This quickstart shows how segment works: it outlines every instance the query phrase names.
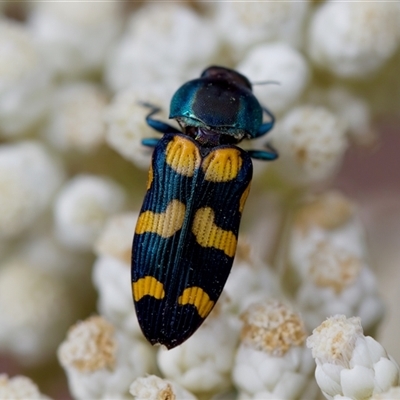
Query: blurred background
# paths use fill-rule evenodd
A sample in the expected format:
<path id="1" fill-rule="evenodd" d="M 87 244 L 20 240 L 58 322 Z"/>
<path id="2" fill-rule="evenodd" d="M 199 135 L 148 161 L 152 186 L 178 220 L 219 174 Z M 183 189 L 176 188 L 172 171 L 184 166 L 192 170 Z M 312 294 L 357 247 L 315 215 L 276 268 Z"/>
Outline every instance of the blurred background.
<path id="1" fill-rule="evenodd" d="M 260 148 L 270 140 L 282 157 L 275 163 L 256 162 L 253 186 L 243 219 L 243 232 L 278 276 L 286 276 L 288 259 L 282 253 L 284 225 L 298 203 L 307 196 L 337 190 L 354 204 L 366 236 L 368 263 L 374 274 L 385 310 L 373 330 L 375 336 L 396 360 L 400 362 L 400 290 L 400 156 L 400 2 L 342 3 L 332 1 L 276 2 L 208 2 L 204 1 L 160 2 L 25 2 L 1 1 L 0 6 L 0 373 L 29 376 L 39 387 L 41 392 L 55 399 L 71 399 L 66 376 L 57 358 L 57 349 L 74 323 L 102 311 L 98 302 L 101 285 L 94 279 L 93 266 L 99 256 L 98 241 L 109 218 L 123 212 L 138 212 L 143 198 L 151 152 L 141 145 L 141 139 L 156 136 L 144 121 L 147 112 L 138 102 L 145 101 L 161 106 L 160 119 L 167 119 L 170 98 L 180 85 L 199 76 L 203 69 L 214 64 L 237 69 L 254 82 L 255 95 L 276 117 L 277 123 L 272 132 L 255 143 L 243 143 L 244 147 Z M 256 229 L 255 222 L 265 209 L 266 216 Z M 263 231 L 264 243 L 251 237 Z M 279 84 L 256 84 L 272 80 Z"/>

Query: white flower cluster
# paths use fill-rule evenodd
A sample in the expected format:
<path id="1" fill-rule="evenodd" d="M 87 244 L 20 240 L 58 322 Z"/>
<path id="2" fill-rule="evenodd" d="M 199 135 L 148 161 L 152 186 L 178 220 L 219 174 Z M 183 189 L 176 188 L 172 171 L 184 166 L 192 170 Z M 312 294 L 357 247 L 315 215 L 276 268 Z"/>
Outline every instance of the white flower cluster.
<path id="1" fill-rule="evenodd" d="M 124 193 L 122 188 L 111 179 L 94 175 L 87 175 L 83 174 L 75 177 L 64 185 L 55 200 L 54 209 L 54 218 L 58 237 L 63 244 L 73 249 L 82 250 L 90 250 L 108 216 L 121 210 L 124 203 Z"/>
<path id="2" fill-rule="evenodd" d="M 22 376 L 15 376 L 11 379 L 5 374 L 0 374 L 0 398 L 6 400 L 24 400 L 28 399 L 37 400 L 50 400 L 50 398 L 40 393 L 37 386 L 29 378 Z"/>
<path id="3" fill-rule="evenodd" d="M 361 3 L 355 2 L 337 2 L 333 0 L 327 0 L 316 12 L 310 24 L 308 45 L 310 57 L 318 65 L 331 71 L 339 76 L 355 78 L 362 77 L 375 71 L 395 52 L 399 44 L 400 36 L 399 22 L 400 11 L 397 3 L 386 4 L 378 2 Z"/>
<path id="4" fill-rule="evenodd" d="M 67 338 L 60 346 L 58 352 L 59 361 L 64 368 L 68 376 L 71 391 L 75 399 L 126 399 L 130 383 L 137 377 L 154 371 L 155 366 L 152 349 L 146 344 L 115 331 L 113 326 L 101 316 L 92 316 L 86 320 L 78 323 L 69 330 Z"/>
<path id="5" fill-rule="evenodd" d="M 228 390 L 231 386 L 231 372 L 238 341 L 238 326 L 235 319 L 226 311 L 225 303 L 229 299 L 222 297 L 206 321 L 190 340 L 171 350 L 167 351 L 163 349 L 159 349 L 157 360 L 160 370 L 165 377 L 172 380 L 200 397 L 211 396 Z"/>
<path id="6" fill-rule="evenodd" d="M 102 67 L 106 59 L 107 52 L 120 32 L 122 25 L 122 12 L 121 3 L 115 2 L 105 2 L 94 4 L 83 2 L 76 3 L 57 0 L 50 3 L 37 3 L 29 15 L 28 24 L 33 36 L 38 43 L 42 54 L 48 64 L 55 73 L 64 77 L 75 77 L 99 71 Z"/>
<path id="7" fill-rule="evenodd" d="M 259 43 L 277 41 L 283 41 L 292 46 L 297 47 L 303 45 L 304 27 L 304 23 L 310 10 L 310 5 L 308 1 L 302 2 L 235 2 L 232 4 L 225 2 L 216 2 L 214 17 L 223 42 L 228 44 L 232 53 L 231 57 L 238 61 L 250 48 Z"/>
<path id="8" fill-rule="evenodd" d="M 0 200 L 0 236 L 1 240 L 14 238 L 21 234 L 33 225 L 50 204 L 56 191 L 63 181 L 64 175 L 62 167 L 51 155 L 41 143 L 32 141 L 20 141 L 15 143 L 3 144 L 0 148 L 0 189 L 1 193 Z"/>
<path id="9" fill-rule="evenodd" d="M 12 259 L 0 265 L 0 350 L 7 352 L 12 352 L 22 364 L 33 365 L 47 361 L 53 357 L 55 349 L 64 336 L 65 331 L 72 322 L 74 317 L 75 300 L 72 296 L 72 292 L 62 279 L 56 277 L 52 274 L 41 271 L 31 259 Z"/>
<path id="10" fill-rule="evenodd" d="M 132 238 L 137 219 L 137 213 L 118 214 L 109 220 L 106 224 L 102 232 L 95 245 L 95 251 L 97 255 L 96 261 L 93 267 L 93 282 L 98 292 L 98 311 L 117 327 L 134 336 L 142 338 L 141 332 L 132 302 L 131 275 L 130 267 Z"/>
<path id="11" fill-rule="evenodd" d="M 305 346 L 306 332 L 300 317 L 284 304 L 272 300 L 264 302 L 255 303 L 250 306 L 242 316 L 244 322 L 241 335 L 241 343 L 238 349 L 233 370 L 233 379 L 239 391 L 239 399 L 245 400 L 250 399 L 267 399 L 280 398 L 285 399 L 314 398 L 316 394 L 316 384 L 311 378 L 314 368 L 310 354 Z"/>
<path id="12" fill-rule="evenodd" d="M 130 387 L 130 392 L 135 399 L 139 400 L 143 399 L 152 400 L 160 400 L 177 399 L 194 400 L 198 399 L 194 395 L 181 387 L 175 383 L 164 380 L 154 375 L 149 375 L 149 376 L 136 379 Z"/>
<path id="13" fill-rule="evenodd" d="M 351 199 L 357 194 L 358 180 L 346 194 L 329 189 L 341 187 L 337 172 L 348 167 L 346 159 L 356 146 L 380 143 L 380 128 L 374 121 L 384 116 L 381 111 L 400 103 L 400 84 L 395 82 L 400 58 L 400 6 L 395 2 L 277 1 L 81 2 L 55 0 L 50 2 L 0 2 L 0 367 L 0 399 L 47 399 L 29 378 L 7 375 L 25 375 L 39 365 L 45 372 L 35 375 L 41 388 L 57 380 L 50 367 L 58 359 L 68 380 L 53 397 L 62 397 L 67 385 L 75 399 L 205 400 L 230 399 L 268 399 L 311 400 L 319 398 L 317 383 L 328 399 L 340 400 L 399 398 L 398 366 L 377 341 L 362 334 L 376 335 L 384 313 L 374 263 L 363 226 L 366 198 L 361 208 Z M 210 64 L 232 68 L 248 77 L 265 112 L 264 123 L 277 118 L 271 133 L 243 145 L 244 149 L 261 150 L 269 145 L 277 150 L 280 159 L 272 163 L 256 161 L 249 199 L 243 213 L 235 261 L 220 299 L 197 333 L 173 350 L 150 347 L 139 326 L 132 298 L 131 268 L 132 240 L 146 188 L 145 181 L 154 177 L 154 170 L 147 174 L 155 141 L 162 136 L 145 121 L 149 114 L 179 130 L 178 122 L 168 119 L 171 97 L 184 82 L 197 78 Z M 374 97 L 381 87 L 391 87 L 387 96 Z M 305 346 L 306 336 L 318 326 L 308 343 L 312 351 Z M 311 352 L 317 363 L 316 379 L 312 376 L 314 368 Z M 367 176 L 373 187 L 375 176 Z M 342 314 L 323 323 L 328 316 Z"/>
<path id="14" fill-rule="evenodd" d="M 360 316 L 365 330 L 370 331 L 376 327 L 383 314 L 383 305 L 378 293 L 375 278 L 369 266 L 363 229 L 355 212 L 353 204 L 346 198 L 337 192 L 327 192 L 299 206 L 293 219 L 293 225 L 289 242 L 289 251 L 291 274 L 298 277 L 298 285 L 294 293 L 295 303 L 300 310 L 309 330 L 313 329 L 326 317 L 337 314 L 344 314 L 350 317 L 354 315 Z"/>
<path id="15" fill-rule="evenodd" d="M 337 85 L 325 90 L 320 87 L 313 87 L 307 94 L 308 101 L 312 104 L 323 106 L 330 110 L 338 116 L 346 126 L 350 139 L 358 144 L 367 145 L 373 143 L 376 139 L 376 135 L 375 130 L 371 123 L 371 119 L 368 104 L 364 99 L 356 95 L 349 89 L 342 85 Z"/>
<path id="16" fill-rule="evenodd" d="M 46 139 L 57 149 L 64 151 L 76 150 L 85 153 L 89 153 L 93 152 L 103 143 L 105 134 L 104 113 L 105 107 L 107 103 L 107 98 L 104 89 L 90 83 L 84 82 L 74 82 L 65 84 L 59 87 L 54 94 L 54 100 L 47 125 L 44 131 Z"/>
<path id="17" fill-rule="evenodd" d="M 52 74 L 50 68 L 40 55 L 40 47 L 36 44 L 29 31 L 23 26 L 10 20 L 0 19 L 0 137 L 16 137 L 26 132 L 43 117 L 51 101 L 50 96 L 52 88 Z"/>

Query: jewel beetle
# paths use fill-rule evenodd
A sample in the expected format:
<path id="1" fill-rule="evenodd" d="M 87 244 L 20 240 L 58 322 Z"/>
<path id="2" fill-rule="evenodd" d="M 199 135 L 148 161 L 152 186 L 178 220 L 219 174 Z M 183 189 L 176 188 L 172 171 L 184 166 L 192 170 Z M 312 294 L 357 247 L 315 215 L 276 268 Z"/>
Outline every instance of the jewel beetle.
<path id="1" fill-rule="evenodd" d="M 235 145 L 244 139 L 255 139 L 267 133 L 274 126 L 274 117 L 267 109 L 262 107 L 252 92 L 252 85 L 245 76 L 234 70 L 218 66 L 211 66 L 203 71 L 200 78 L 187 82 L 176 91 L 171 100 L 169 118 L 177 120 L 181 130 L 152 117 L 161 109 L 145 103 L 151 109 L 146 118 L 147 124 L 155 130 L 163 134 L 162 139 L 144 139 L 143 144 L 154 148 L 145 198 L 136 225 L 132 251 L 132 290 L 138 321 L 145 336 L 151 344 L 161 344 L 170 349 L 182 343 L 196 331 L 213 308 L 222 291 L 231 269 L 235 254 L 241 216 L 250 188 L 253 168 L 251 158 L 269 161 L 277 158 L 277 154 L 272 147 L 262 150 L 246 151 Z M 269 122 L 263 122 L 263 112 L 268 116 Z"/>

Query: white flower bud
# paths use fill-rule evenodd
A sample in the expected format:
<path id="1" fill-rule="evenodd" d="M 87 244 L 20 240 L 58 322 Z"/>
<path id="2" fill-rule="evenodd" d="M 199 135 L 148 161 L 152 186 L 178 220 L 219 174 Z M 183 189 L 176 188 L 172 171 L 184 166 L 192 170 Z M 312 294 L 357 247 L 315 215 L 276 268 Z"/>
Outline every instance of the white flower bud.
<path id="1" fill-rule="evenodd" d="M 224 391 L 231 386 L 231 370 L 238 339 L 237 321 L 233 321 L 231 316 L 227 313 L 221 311 L 221 307 L 224 307 L 224 297 L 221 297 L 215 308 L 200 328 L 196 331 L 194 335 L 181 345 L 173 349 L 168 351 L 160 347 L 158 354 L 158 365 L 161 371 L 166 378 L 176 382 L 188 390 L 198 395 L 209 395 Z"/>
<path id="2" fill-rule="evenodd" d="M 186 390 L 179 385 L 171 381 L 162 379 L 154 375 L 148 375 L 150 376 L 137 378 L 130 386 L 130 392 L 135 399 L 140 400 L 176 400 L 180 399 L 191 400 L 196 400 L 196 397 L 191 393 Z"/>
<path id="3" fill-rule="evenodd" d="M 53 356 L 56 348 L 60 342 L 68 326 L 72 321 L 75 301 L 64 281 L 52 275 L 44 273 L 25 261 L 16 259 L 7 262 L 1 265 L 0 274 L 0 349 L 10 351 L 23 364 L 30 365 L 49 360 Z"/>
<path id="4" fill-rule="evenodd" d="M 273 132 L 272 141 L 279 154 L 279 159 L 273 163 L 273 167 L 289 182 L 293 184 L 308 185 L 325 181 L 332 177 L 339 167 L 348 144 L 345 134 L 345 124 L 325 108 L 312 106 L 300 106 L 293 109 L 278 122 Z"/>
<path id="5" fill-rule="evenodd" d="M 60 346 L 58 350 L 59 361 L 67 373 L 69 386 L 74 398 L 83 400 L 90 399 L 127 399 L 129 386 L 134 378 L 153 371 L 155 367 L 154 352 L 150 346 L 140 341 L 136 341 L 115 330 L 113 326 L 103 318 L 98 316 L 93 316 L 71 327 L 68 333 L 67 338 Z"/>
<path id="6" fill-rule="evenodd" d="M 180 4 L 163 3 L 147 4 L 132 15 L 127 32 L 110 55 L 106 71 L 106 81 L 114 91 L 162 82 L 164 86 L 170 82 L 182 82 L 199 74 L 198 65 L 207 65 L 215 56 L 219 42 L 215 34 L 213 25 L 198 15 L 191 9 Z"/>
<path id="7" fill-rule="evenodd" d="M 105 316 L 113 325 L 125 332 L 129 333 L 140 339 L 145 339 L 138 323 L 132 298 L 131 277 L 131 255 L 133 234 L 138 215 L 135 213 L 127 213 L 125 214 L 120 214 L 110 218 L 105 225 L 95 245 L 95 251 L 98 257 L 93 268 L 93 283 L 97 290 L 99 295 L 98 300 L 98 309 L 101 315 Z"/>
<path id="8" fill-rule="evenodd" d="M 234 263 L 230 274 L 224 287 L 224 291 L 229 297 L 229 308 L 234 314 L 238 314 L 242 312 L 252 303 L 278 296 L 280 287 L 278 280 L 271 268 L 260 260 L 258 256 L 252 253 L 252 249 L 250 244 L 243 241 L 239 240 Z"/>
<path id="9" fill-rule="evenodd" d="M 28 378 L 23 376 L 15 376 L 12 378 L 8 378 L 7 374 L 0 374 L 0 398 L 3 400 L 50 400 L 50 398 L 40 393 L 37 385 Z"/>
<path id="10" fill-rule="evenodd" d="M 309 9 L 309 4 L 307 1 L 299 2 L 247 2 L 218 2 L 216 5 L 216 12 L 214 17 L 215 23 L 220 30 L 221 38 L 229 44 L 232 49 L 232 55 L 235 60 L 240 60 L 246 50 L 259 43 L 281 40 L 297 47 L 301 45 L 303 41 L 303 25 Z"/>
<path id="11" fill-rule="evenodd" d="M 39 143 L 25 141 L 12 144 L 7 144 L 0 146 L 0 210 L 0 238 L 13 238 L 31 226 L 49 204 L 56 190 L 60 185 L 64 177 L 62 169 Z"/>
<path id="12" fill-rule="evenodd" d="M 310 379 L 314 369 L 311 356 L 305 346 L 306 332 L 300 317 L 284 305 L 276 301 L 261 302 L 252 304 L 242 316 L 244 323 L 241 336 L 241 343 L 237 352 L 233 372 L 234 385 L 239 389 L 242 399 L 271 399 L 275 398 L 290 399 L 299 399 L 307 392 L 309 399 L 316 397 L 315 390 L 315 383 Z"/>
<path id="13" fill-rule="evenodd" d="M 366 330 L 373 329 L 383 316 L 383 305 L 377 291 L 377 282 L 367 263 L 367 256 L 364 233 L 355 211 L 354 205 L 342 195 L 336 192 L 328 192 L 301 205 L 298 209 L 293 220 L 294 225 L 289 239 L 289 256 L 292 269 L 291 275 L 299 277 L 298 288 L 293 292 L 295 301 L 301 312 L 308 329 L 313 329 L 327 316 L 339 313 L 349 316 L 356 315 L 361 316 Z"/>
<path id="14" fill-rule="evenodd" d="M 265 179 L 264 175 L 259 176 L 253 176 L 252 186 L 254 184 L 254 189 L 250 188 L 250 194 L 247 200 L 241 226 L 241 232 L 245 232 L 246 237 L 251 247 L 250 256 L 258 258 L 262 260 L 273 260 L 277 243 L 287 211 L 285 209 L 285 202 L 283 199 L 282 194 L 269 189 L 266 185 L 269 181 Z M 260 160 L 257 164 L 274 164 Z"/>
<path id="15" fill-rule="evenodd" d="M 13 136 L 23 134 L 43 117 L 46 110 L 50 104 L 51 84 L 51 75 L 48 68 L 43 61 L 29 31 L 23 25 L 1 18 L 0 23 L 0 135 L 7 136 Z"/>
<path id="16" fill-rule="evenodd" d="M 103 119 L 104 110 L 107 103 L 107 98 L 103 90 L 99 87 L 89 83 L 81 82 L 64 84 L 57 91 L 53 100 L 53 108 L 47 125 L 45 129 L 45 135 L 52 145 L 61 150 L 77 150 L 84 153 L 94 152 L 103 142 L 105 134 L 105 127 Z"/>
<path id="17" fill-rule="evenodd" d="M 86 175 L 82 174 L 77 176 L 72 179 L 63 187 L 56 200 L 54 208 L 54 215 L 58 237 L 62 243 L 71 248 L 82 250 L 91 250 L 93 245 L 99 234 L 107 218 L 111 215 L 121 210 L 124 204 L 125 199 L 125 195 L 121 187 L 113 181 L 107 178 L 91 175 Z"/>
<path id="18" fill-rule="evenodd" d="M 335 395 L 348 397 L 355 400 L 369 398 L 373 395 L 389 390 L 390 387 L 398 385 L 400 381 L 400 369 L 396 362 L 389 356 L 381 345 L 371 337 L 363 335 L 360 318 L 347 318 L 342 315 L 338 315 L 329 318 L 320 325 L 307 340 L 307 346 L 312 349 L 312 354 L 317 365 L 315 376 L 318 384 L 327 399 L 336 399 Z"/>
<path id="19" fill-rule="evenodd" d="M 52 1 L 48 3 L 37 3 L 30 14 L 28 22 L 35 38 L 39 44 L 44 57 L 56 72 L 65 76 L 76 76 L 97 70 L 102 66 L 110 46 L 122 28 L 121 3 L 115 2 L 104 2 L 100 3 Z"/>
<path id="20" fill-rule="evenodd" d="M 117 94 L 107 109 L 105 117 L 107 128 L 106 140 L 109 146 L 115 150 L 125 158 L 135 163 L 138 167 L 147 169 L 150 166 L 152 149 L 142 145 L 142 140 L 148 138 L 161 138 L 160 133 L 151 128 L 146 121 L 146 117 L 150 112 L 149 108 L 142 105 L 144 101 L 155 106 L 161 107 L 161 111 L 154 117 L 171 124 L 166 114 L 169 108 L 169 99 L 165 99 L 153 94 L 151 88 L 142 87 L 136 90 L 129 90 L 123 91 Z"/>
<path id="21" fill-rule="evenodd" d="M 351 201 L 339 192 L 335 191 L 328 191 L 318 196 L 314 196 L 303 201 L 296 209 L 293 219 L 293 227 L 290 242 L 289 252 L 290 261 L 297 266 L 298 271 L 303 279 L 308 275 L 310 267 L 310 254 L 314 252 L 319 242 L 326 240 L 333 245 L 340 246 L 340 248 L 360 258 L 365 256 L 366 250 L 364 239 L 364 232 L 356 214 L 356 207 Z"/>
<path id="22" fill-rule="evenodd" d="M 363 77 L 378 69 L 387 59 L 393 55 L 399 43 L 400 33 L 399 27 L 400 11 L 396 3 L 382 2 L 339 2 L 330 0 L 322 4 L 313 16 L 310 27 L 308 48 L 311 59 L 318 65 L 342 77 Z"/>
<path id="23" fill-rule="evenodd" d="M 101 234 L 95 244 L 95 251 L 98 257 L 111 257 L 116 259 L 125 264 L 130 264 L 131 260 L 132 240 L 138 216 L 137 213 L 130 212 L 130 213 L 119 214 L 111 217 L 105 224 L 101 233 Z"/>
<path id="24" fill-rule="evenodd" d="M 301 95 L 309 80 L 309 68 L 307 62 L 300 52 L 284 43 L 270 43 L 256 46 L 251 50 L 236 68 L 253 82 L 273 81 L 273 83 L 266 85 L 254 85 L 253 90 L 260 103 L 274 113 L 279 113 L 288 109 Z"/>

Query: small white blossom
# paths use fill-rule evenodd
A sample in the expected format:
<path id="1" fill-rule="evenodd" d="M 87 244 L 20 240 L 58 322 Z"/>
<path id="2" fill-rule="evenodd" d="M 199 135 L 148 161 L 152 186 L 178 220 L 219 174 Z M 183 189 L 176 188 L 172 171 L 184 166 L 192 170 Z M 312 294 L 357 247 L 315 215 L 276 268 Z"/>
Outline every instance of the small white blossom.
<path id="1" fill-rule="evenodd" d="M 345 124 L 336 116 L 325 108 L 307 105 L 296 107 L 287 113 L 276 125 L 271 137 L 272 141 L 278 152 L 279 158 L 273 165 L 281 176 L 293 184 L 308 185 L 328 180 L 334 175 L 340 165 L 348 143 L 345 133 Z"/>
<path id="2" fill-rule="evenodd" d="M 128 394 L 129 386 L 132 380 L 147 373 L 153 372 L 155 367 L 154 353 L 151 347 L 140 341 L 136 341 L 129 337 L 115 330 L 113 326 L 103 318 L 98 316 L 93 316 L 71 327 L 65 340 L 58 349 L 58 357 L 61 364 L 66 371 L 71 392 L 76 399 L 125 399 L 130 398 Z"/>
<path id="3" fill-rule="evenodd" d="M 196 397 L 191 393 L 186 390 L 179 385 L 171 381 L 162 379 L 154 375 L 148 375 L 150 376 L 137 378 L 130 386 L 130 392 L 135 399 L 140 400 L 173 400 L 175 399 L 196 400 Z"/>
<path id="4" fill-rule="evenodd" d="M 80 271 L 73 271 L 75 264 L 77 269 L 82 270 L 82 261 L 90 260 L 91 258 L 76 252 L 71 251 L 58 242 L 50 230 L 45 230 L 32 230 L 22 243 L 18 249 L 19 256 L 29 260 L 37 266 L 41 271 L 46 272 L 65 278 L 70 275 L 72 276 Z"/>
<path id="5" fill-rule="evenodd" d="M 386 391 L 379 393 L 374 394 L 370 399 L 371 400 L 400 400 L 400 386 L 395 386 L 397 387 L 392 387 Z M 336 400 L 336 396 L 335 399 Z"/>
<path id="6" fill-rule="evenodd" d="M 91 250 L 93 245 L 99 234 L 107 218 L 111 215 L 121 210 L 125 201 L 125 194 L 122 188 L 116 183 L 108 178 L 92 175 L 81 174 L 68 181 L 58 195 L 54 207 L 54 215 L 58 237 L 62 243 L 71 248 L 82 250 Z"/>
<path id="7" fill-rule="evenodd" d="M 376 133 L 372 127 L 371 120 L 371 114 L 369 105 L 363 98 L 359 97 L 352 93 L 345 86 L 334 86 L 326 90 L 319 88 L 313 88 L 307 96 L 309 100 L 312 104 L 324 106 L 331 110 L 342 120 L 346 123 L 348 132 L 350 137 L 355 143 L 367 145 L 373 143 L 376 138 Z"/>
<path id="8" fill-rule="evenodd" d="M 50 105 L 51 83 L 51 74 L 42 59 L 28 29 L 21 24 L 4 19 L 0 19 L 0 135 L 11 137 L 24 133 L 43 117 L 46 109 Z"/>
<path id="9" fill-rule="evenodd" d="M 40 393 L 37 385 L 28 378 L 23 376 L 15 376 L 12 378 L 8 378 L 7 374 L 0 374 L 0 399 L 5 400 L 50 400 L 50 398 Z"/>
<path id="10" fill-rule="evenodd" d="M 371 337 L 363 335 L 360 318 L 356 317 L 348 318 L 342 315 L 338 315 L 329 318 L 320 325 L 307 340 L 307 345 L 311 350 L 317 366 L 315 373 L 316 380 L 326 398 L 330 400 L 336 398 L 335 396 L 345 396 L 354 400 L 369 398 L 373 395 L 386 391 L 391 387 L 399 385 L 400 379 L 400 370 L 397 364 L 379 343 Z"/>
<path id="11" fill-rule="evenodd" d="M 248 308 L 242 317 L 244 323 L 241 335 L 241 343 L 237 352 L 233 372 L 233 380 L 240 393 L 239 399 L 300 399 L 307 393 L 308 399 L 316 398 L 315 383 L 310 379 L 314 370 L 311 355 L 305 346 L 306 332 L 300 317 L 284 305 L 276 301 L 271 300 L 266 302 L 254 303 Z"/>
<path id="12" fill-rule="evenodd" d="M 85 153 L 93 152 L 103 143 L 105 134 L 105 127 L 103 119 L 104 110 L 107 103 L 107 98 L 103 90 L 99 87 L 89 83 L 83 82 L 75 82 L 60 86 L 54 96 L 53 102 L 52 111 L 49 117 L 49 121 L 45 129 L 45 135 L 52 145 L 62 151 L 75 150 Z"/>
<path id="13" fill-rule="evenodd" d="M 310 74 L 308 65 L 305 59 L 299 51 L 284 43 L 272 43 L 259 45 L 253 48 L 240 63 L 236 68 L 253 82 L 271 81 L 276 82 L 266 85 L 254 85 L 253 90 L 260 103 L 274 113 L 279 113 L 288 109 L 300 96 L 308 83 Z"/>
<path id="14" fill-rule="evenodd" d="M 97 70 L 101 67 L 105 60 L 106 55 L 111 45 L 119 33 L 123 24 L 121 13 L 121 2 L 102 2 L 98 3 L 86 2 L 61 1 L 57 1 L 36 3 L 29 17 L 28 22 L 34 36 L 39 45 L 44 57 L 56 72 L 64 76 L 73 77 Z"/>
<path id="15" fill-rule="evenodd" d="M 209 395 L 221 392 L 231 387 L 231 371 L 238 340 L 238 325 L 227 312 L 222 311 L 226 306 L 227 299 L 222 296 L 214 309 L 194 335 L 181 345 L 171 350 L 159 349 L 158 356 L 158 366 L 165 377 L 177 383 L 197 395 Z"/>
<path id="16" fill-rule="evenodd" d="M 322 4 L 313 16 L 310 27 L 308 48 L 311 59 L 318 65 L 341 77 L 363 77 L 378 69 L 387 59 L 393 55 L 399 44 L 400 32 L 399 28 L 400 10 L 395 2 L 339 2 L 331 0 Z"/>
<path id="17" fill-rule="evenodd" d="M 56 348 L 60 342 L 68 326 L 72 322 L 75 300 L 64 281 L 50 274 L 42 272 L 26 261 L 18 259 L 13 259 L 2 264 L 0 270 L 0 350 L 11 352 L 22 364 L 30 365 L 49 360 L 53 355 Z"/>
<path id="18" fill-rule="evenodd" d="M 108 220 L 95 245 L 95 251 L 98 257 L 93 268 L 93 283 L 98 292 L 98 308 L 99 312 L 118 328 L 135 336 L 142 339 L 144 338 L 138 323 L 132 298 L 131 277 L 131 256 L 133 235 L 138 215 L 135 213 L 118 214 Z"/>
<path id="19" fill-rule="evenodd" d="M 5 144 L 0 146 L 0 228 L 0 238 L 11 238 L 15 237 L 31 226 L 49 204 L 56 190 L 61 185 L 64 175 L 60 165 L 54 160 L 41 144 L 32 141 L 24 141 L 13 144 Z"/>
<path id="20" fill-rule="evenodd" d="M 141 103 L 145 102 L 161 108 L 160 112 L 153 117 L 169 123 L 167 115 L 169 108 L 169 100 L 157 94 L 152 94 L 152 90 L 148 88 L 143 87 L 141 88 L 122 91 L 116 95 L 107 109 L 105 116 L 107 126 L 106 143 L 125 158 L 135 163 L 138 167 L 147 169 L 150 164 L 152 149 L 142 145 L 142 140 L 148 138 L 161 138 L 160 133 L 151 128 L 146 122 L 146 117 L 150 112 L 149 108 L 142 105 Z"/>
<path id="21" fill-rule="evenodd" d="M 301 45 L 303 41 L 303 31 L 305 19 L 308 13 L 309 7 L 309 1 L 295 2 L 257 2 L 246 1 L 242 2 L 217 2 L 215 5 L 216 10 L 214 17 L 215 23 L 219 29 L 221 37 L 232 48 L 231 55 L 235 60 L 240 60 L 243 56 L 244 52 L 256 44 L 271 41 L 282 40 L 289 44 L 297 47 Z"/>
<path id="22" fill-rule="evenodd" d="M 212 24 L 183 4 L 165 3 L 156 4 L 147 4 L 133 14 L 126 33 L 110 54 L 106 72 L 106 80 L 110 87 L 115 91 L 128 88 L 159 84 L 169 87 L 171 83 L 182 82 L 200 74 L 201 66 L 207 66 L 216 54 L 219 43 Z"/>
<path id="23" fill-rule="evenodd" d="M 328 192 L 300 206 L 294 218 L 294 226 L 290 235 L 289 250 L 290 263 L 292 268 L 292 274 L 300 278 L 299 288 L 294 292 L 295 303 L 301 311 L 308 329 L 313 329 L 327 316 L 339 313 L 349 316 L 357 315 L 363 318 L 364 329 L 369 330 L 374 328 L 383 316 L 383 305 L 377 291 L 377 281 L 368 266 L 364 233 L 356 214 L 354 205 L 343 196 L 335 192 Z"/>

